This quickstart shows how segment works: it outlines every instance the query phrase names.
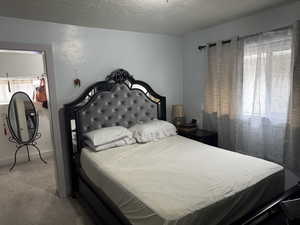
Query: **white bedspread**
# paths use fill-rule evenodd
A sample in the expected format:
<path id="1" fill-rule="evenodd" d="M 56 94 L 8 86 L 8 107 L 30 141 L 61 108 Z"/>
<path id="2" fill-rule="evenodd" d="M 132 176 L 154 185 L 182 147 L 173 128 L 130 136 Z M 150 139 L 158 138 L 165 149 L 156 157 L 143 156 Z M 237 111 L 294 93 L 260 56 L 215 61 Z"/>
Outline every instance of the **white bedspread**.
<path id="1" fill-rule="evenodd" d="M 172 136 L 156 142 L 124 146 L 99 152 L 93 152 L 87 149 L 82 149 L 81 160 L 82 167 L 89 178 L 111 198 L 119 207 L 123 213 L 133 224 L 150 225 L 172 225 L 191 224 L 203 225 L 228 224 L 254 207 L 267 201 L 279 194 L 283 189 L 283 168 L 274 163 L 217 148 L 179 136 Z"/>

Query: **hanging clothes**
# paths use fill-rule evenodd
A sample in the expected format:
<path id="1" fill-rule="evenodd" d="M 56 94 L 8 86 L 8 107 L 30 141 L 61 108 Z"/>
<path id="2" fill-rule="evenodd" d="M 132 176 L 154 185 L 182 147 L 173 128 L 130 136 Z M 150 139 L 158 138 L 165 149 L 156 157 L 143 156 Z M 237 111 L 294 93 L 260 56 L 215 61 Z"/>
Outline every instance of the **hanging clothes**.
<path id="1" fill-rule="evenodd" d="M 43 107 L 47 109 L 48 107 L 48 103 L 46 91 L 46 87 L 45 83 L 46 83 L 44 78 L 42 78 L 40 79 L 40 83 L 39 87 L 36 88 L 36 101 L 41 102 Z"/>

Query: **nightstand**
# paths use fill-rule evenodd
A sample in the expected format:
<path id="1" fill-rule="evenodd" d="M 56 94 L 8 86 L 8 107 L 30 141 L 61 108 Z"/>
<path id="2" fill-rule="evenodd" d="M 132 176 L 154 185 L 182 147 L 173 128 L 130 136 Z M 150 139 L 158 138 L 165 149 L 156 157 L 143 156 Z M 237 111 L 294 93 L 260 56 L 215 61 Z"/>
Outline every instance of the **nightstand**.
<path id="1" fill-rule="evenodd" d="M 218 147 L 218 137 L 217 132 L 213 132 L 201 129 L 197 129 L 193 131 L 181 131 L 179 128 L 178 130 L 178 134 L 185 137 L 201 142 L 217 147 Z"/>

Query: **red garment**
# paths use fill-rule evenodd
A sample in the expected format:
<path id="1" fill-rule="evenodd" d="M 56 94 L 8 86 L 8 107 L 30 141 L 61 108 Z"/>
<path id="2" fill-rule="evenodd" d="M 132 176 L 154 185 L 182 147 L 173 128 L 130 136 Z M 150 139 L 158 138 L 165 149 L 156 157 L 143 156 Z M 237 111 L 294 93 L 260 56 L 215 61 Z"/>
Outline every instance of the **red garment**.
<path id="1" fill-rule="evenodd" d="M 40 85 L 36 90 L 36 101 L 43 103 L 43 102 L 47 102 L 47 97 L 46 93 L 45 80 L 43 77 L 40 81 Z"/>

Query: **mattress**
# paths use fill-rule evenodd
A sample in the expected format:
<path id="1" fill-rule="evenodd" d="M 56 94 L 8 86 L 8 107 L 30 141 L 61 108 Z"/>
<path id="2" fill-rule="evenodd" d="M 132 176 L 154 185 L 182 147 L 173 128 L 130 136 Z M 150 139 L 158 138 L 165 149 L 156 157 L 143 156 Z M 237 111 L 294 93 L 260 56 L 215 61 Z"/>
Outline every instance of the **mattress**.
<path id="1" fill-rule="evenodd" d="M 158 141 L 145 144 L 136 144 L 95 152 L 88 149 L 82 149 L 81 158 L 81 165 L 88 178 L 108 196 L 120 209 L 133 225 L 222 225 L 230 224 L 251 210 L 266 203 L 284 191 L 284 172 L 281 166 L 271 162 L 214 147 L 176 135 Z"/>

